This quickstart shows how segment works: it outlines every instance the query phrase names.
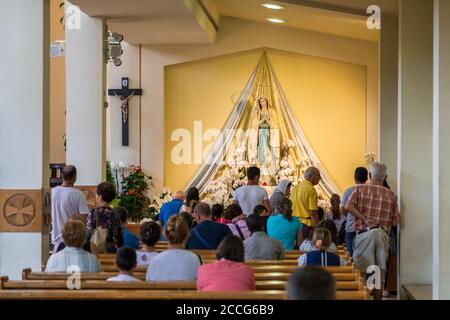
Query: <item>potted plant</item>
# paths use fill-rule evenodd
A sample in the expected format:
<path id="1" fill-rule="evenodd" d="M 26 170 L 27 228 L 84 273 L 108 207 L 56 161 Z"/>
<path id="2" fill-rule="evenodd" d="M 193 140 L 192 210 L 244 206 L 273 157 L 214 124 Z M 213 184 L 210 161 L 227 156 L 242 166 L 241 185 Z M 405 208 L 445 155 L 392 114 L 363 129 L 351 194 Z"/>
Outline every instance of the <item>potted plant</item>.
<path id="1" fill-rule="evenodd" d="M 130 168 L 129 175 L 123 177 L 122 186 L 122 191 L 118 197 L 121 206 L 127 209 L 128 213 L 128 221 L 127 228 L 134 233 L 139 233 L 140 223 L 144 218 L 149 218 L 149 213 L 148 209 L 151 201 L 148 196 L 148 192 L 152 184 L 152 177 L 146 174 L 142 171 L 141 167 L 132 165 Z"/>

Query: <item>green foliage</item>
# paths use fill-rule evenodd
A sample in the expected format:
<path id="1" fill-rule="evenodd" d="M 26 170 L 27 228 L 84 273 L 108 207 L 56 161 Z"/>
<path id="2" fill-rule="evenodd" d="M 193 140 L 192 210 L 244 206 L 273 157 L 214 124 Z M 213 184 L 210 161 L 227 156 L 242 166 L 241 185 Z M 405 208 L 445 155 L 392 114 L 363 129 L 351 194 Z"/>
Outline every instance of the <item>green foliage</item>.
<path id="1" fill-rule="evenodd" d="M 152 207 L 149 207 L 148 209 L 147 207 L 146 218 L 149 218 L 153 220 L 153 221 L 157 221 L 156 217 L 159 213 L 159 211 Z"/>
<path id="2" fill-rule="evenodd" d="M 111 204 L 113 208 L 117 208 L 120 207 L 121 201 L 120 197 L 116 197 L 111 203 Z"/>
<path id="3" fill-rule="evenodd" d="M 109 183 L 110 182 L 114 184 L 116 183 L 111 171 L 110 161 L 106 161 L 106 179 Z"/>
<path id="4" fill-rule="evenodd" d="M 120 206 L 125 207 L 128 212 L 128 219 L 133 222 L 140 222 L 143 218 L 148 218 L 151 213 L 149 210 L 150 200 L 146 193 L 149 190 L 152 177 L 144 173 L 140 167 L 136 166 L 132 166 L 130 170 L 130 175 L 123 178 L 122 194 L 118 197 L 120 200 Z"/>

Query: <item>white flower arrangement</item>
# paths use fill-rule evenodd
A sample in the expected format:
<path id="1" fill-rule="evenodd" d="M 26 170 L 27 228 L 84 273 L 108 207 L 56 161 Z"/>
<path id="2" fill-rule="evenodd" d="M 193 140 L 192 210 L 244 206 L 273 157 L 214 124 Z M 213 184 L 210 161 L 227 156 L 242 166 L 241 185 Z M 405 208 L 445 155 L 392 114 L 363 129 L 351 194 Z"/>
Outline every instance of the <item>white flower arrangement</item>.
<path id="1" fill-rule="evenodd" d="M 284 145 L 284 147 L 285 147 L 289 149 L 294 148 L 295 146 L 295 144 L 292 140 L 288 139 Z"/>
<path id="2" fill-rule="evenodd" d="M 318 206 L 324 209 L 325 213 L 329 211 L 331 209 L 331 205 L 330 205 L 329 201 L 325 200 L 318 200 Z"/>
<path id="3" fill-rule="evenodd" d="M 219 166 L 222 170 L 221 176 L 209 183 L 206 187 L 204 201 L 212 204 L 217 203 L 225 205 L 231 204 L 233 195 L 235 189 L 241 186 L 245 183 L 245 172 L 249 165 L 247 161 L 243 160 L 239 160 L 242 154 L 246 152 L 245 148 L 241 146 L 237 149 L 233 159 L 229 159 L 226 163 L 221 162 Z"/>
<path id="4" fill-rule="evenodd" d="M 377 154 L 372 152 L 369 152 L 365 154 L 365 158 L 367 165 L 371 165 L 372 164 L 376 161 L 377 161 Z"/>
<path id="5" fill-rule="evenodd" d="M 243 145 L 239 145 L 241 146 L 237 147 L 235 151 L 239 158 L 243 158 L 241 157 L 244 156 L 246 152 L 246 147 Z"/>
<path id="6" fill-rule="evenodd" d="M 283 169 L 285 169 L 289 167 L 289 162 L 287 158 L 286 157 L 282 157 L 284 158 L 280 161 L 280 167 Z"/>
<path id="7" fill-rule="evenodd" d="M 234 155 L 219 163 L 220 175 L 214 179 L 205 187 L 203 200 L 211 204 L 219 203 L 225 205 L 231 204 L 235 190 L 240 187 L 246 184 L 246 169 L 252 165 L 256 165 L 258 158 L 249 159 L 249 161 L 243 160 L 246 153 L 246 147 L 241 145 L 235 151 Z M 302 160 L 295 164 L 289 151 L 290 149 L 295 147 L 295 142 L 291 140 L 287 140 L 283 145 L 283 156 L 279 164 L 280 168 L 276 173 L 272 183 L 277 183 L 283 179 L 290 180 L 293 186 L 304 180 L 303 177 L 305 170 L 313 165 L 313 161 L 309 159 Z M 323 207 L 328 209 L 329 205 L 329 200 L 320 200 Z M 318 199 L 327 199 L 329 198 L 321 194 Z"/>
<path id="8" fill-rule="evenodd" d="M 173 200 L 173 194 L 170 188 L 166 187 L 164 187 L 160 193 L 153 196 L 153 198 L 150 203 L 149 208 L 150 210 L 155 212 L 159 212 L 162 205 L 167 202 Z"/>

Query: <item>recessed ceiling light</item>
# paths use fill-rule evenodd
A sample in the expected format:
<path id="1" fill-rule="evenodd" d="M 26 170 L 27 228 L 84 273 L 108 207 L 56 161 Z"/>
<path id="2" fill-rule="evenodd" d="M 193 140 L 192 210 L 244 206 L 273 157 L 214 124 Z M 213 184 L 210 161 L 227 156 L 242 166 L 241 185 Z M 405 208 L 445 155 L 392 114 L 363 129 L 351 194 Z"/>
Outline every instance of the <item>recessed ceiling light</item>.
<path id="1" fill-rule="evenodd" d="M 273 10 L 280 10 L 285 8 L 282 6 L 270 3 L 269 3 L 260 4 L 266 8 Z"/>
<path id="2" fill-rule="evenodd" d="M 282 19 L 276 18 L 266 18 L 266 20 L 270 22 L 279 24 L 286 23 L 287 21 Z"/>

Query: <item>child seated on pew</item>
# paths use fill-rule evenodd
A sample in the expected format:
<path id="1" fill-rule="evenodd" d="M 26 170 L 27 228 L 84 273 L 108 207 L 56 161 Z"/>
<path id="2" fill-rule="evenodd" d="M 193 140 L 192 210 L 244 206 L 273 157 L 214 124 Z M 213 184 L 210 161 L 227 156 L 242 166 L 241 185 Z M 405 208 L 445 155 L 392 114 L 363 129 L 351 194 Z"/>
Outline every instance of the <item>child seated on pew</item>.
<path id="1" fill-rule="evenodd" d="M 301 268 L 292 273 L 288 280 L 286 287 L 288 300 L 334 300 L 336 295 L 336 281 L 332 274 L 322 268 L 311 266 Z"/>
<path id="2" fill-rule="evenodd" d="M 347 265 L 347 261 L 335 254 L 327 251 L 331 244 L 331 234 L 328 229 L 319 228 L 314 231 L 313 238 L 313 243 L 315 244 L 316 250 L 306 253 L 302 255 L 298 258 L 298 266 L 320 266 L 324 267 L 333 266 L 343 266 Z"/>
<path id="3" fill-rule="evenodd" d="M 119 275 L 112 277 L 108 278 L 107 281 L 125 282 L 136 281 L 140 281 L 132 276 L 133 272 L 137 266 L 136 259 L 136 253 L 133 248 L 126 246 L 122 246 L 124 247 L 119 248 L 116 254 L 115 259 L 116 264 L 119 270 Z"/>
<path id="4" fill-rule="evenodd" d="M 152 221 L 143 223 L 140 229 L 141 240 L 144 245 L 142 249 L 136 252 L 137 260 L 137 266 L 143 266 L 148 265 L 151 260 L 158 254 L 155 247 L 158 241 L 160 241 L 162 233 L 162 227 L 157 223 Z"/>
<path id="5" fill-rule="evenodd" d="M 327 251 L 334 254 L 338 255 L 338 250 L 334 240 L 337 236 L 337 232 L 336 227 L 333 221 L 329 220 L 322 220 L 317 224 L 316 228 L 322 228 L 326 229 L 330 232 L 332 241 Z M 308 238 L 304 240 L 300 246 L 299 250 L 306 253 L 317 250 L 312 238 L 313 238 L 313 233 L 311 232 Z"/>

